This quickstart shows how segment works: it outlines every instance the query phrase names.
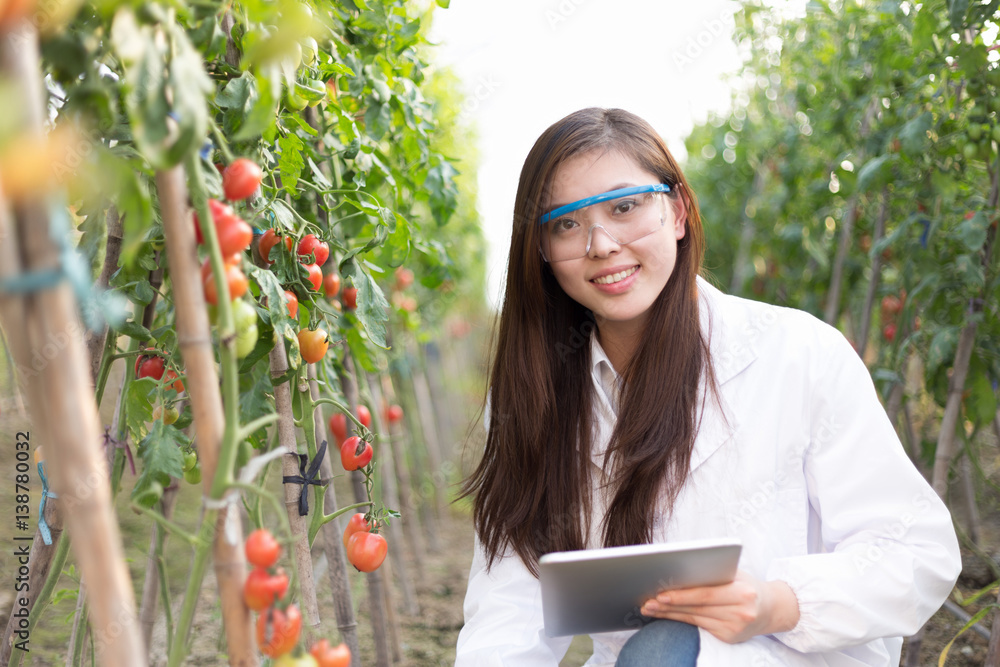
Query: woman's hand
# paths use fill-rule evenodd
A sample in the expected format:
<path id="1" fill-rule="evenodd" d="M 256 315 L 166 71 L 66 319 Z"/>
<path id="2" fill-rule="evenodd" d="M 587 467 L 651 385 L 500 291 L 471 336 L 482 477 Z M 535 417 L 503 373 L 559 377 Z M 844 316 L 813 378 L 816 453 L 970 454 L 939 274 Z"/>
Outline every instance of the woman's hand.
<path id="1" fill-rule="evenodd" d="M 640 611 L 648 616 L 685 622 L 703 628 L 722 641 L 729 643 L 739 643 L 757 635 L 791 630 L 798 623 L 799 615 L 798 602 L 791 588 L 783 581 L 761 581 L 743 571 L 738 571 L 735 581 L 724 585 L 681 589 L 666 591 L 647 601 Z"/>

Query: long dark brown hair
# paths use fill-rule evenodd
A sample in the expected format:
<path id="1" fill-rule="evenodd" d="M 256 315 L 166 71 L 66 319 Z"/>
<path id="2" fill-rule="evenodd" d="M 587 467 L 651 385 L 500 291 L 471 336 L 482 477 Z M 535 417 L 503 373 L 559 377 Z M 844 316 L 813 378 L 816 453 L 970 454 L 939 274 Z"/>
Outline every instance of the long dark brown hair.
<path id="1" fill-rule="evenodd" d="M 546 552 L 584 549 L 593 518 L 590 475 L 594 394 L 589 337 L 595 326 L 592 313 L 565 294 L 539 253 L 539 220 L 555 170 L 569 158 L 593 152 L 618 151 L 672 187 L 671 204 L 679 211 L 676 198 L 681 197 L 687 214 L 686 233 L 678 242 L 676 264 L 668 282 L 652 306 L 644 334 L 621 377 L 618 418 L 603 464 L 610 475 L 609 502 L 602 526 L 604 547 L 650 542 L 657 503 L 665 498 L 668 512 L 687 476 L 699 412 L 699 383 L 703 371 L 714 388 L 707 344 L 700 331 L 696 281 L 703 255 L 703 233 L 696 200 L 664 142 L 647 122 L 624 110 L 591 108 L 572 113 L 547 129 L 534 144 L 522 168 L 516 198 L 505 295 L 494 337 L 495 352 L 489 380 L 488 433 L 483 457 L 462 488 L 462 496 L 474 496 L 474 523 L 490 565 L 510 549 L 537 575 L 537 559 Z"/>

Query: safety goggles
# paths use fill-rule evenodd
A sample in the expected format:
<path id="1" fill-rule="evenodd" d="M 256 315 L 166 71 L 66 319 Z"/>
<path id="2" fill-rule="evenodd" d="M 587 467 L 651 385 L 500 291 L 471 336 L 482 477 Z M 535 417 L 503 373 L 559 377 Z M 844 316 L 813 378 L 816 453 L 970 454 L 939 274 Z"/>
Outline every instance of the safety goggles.
<path id="1" fill-rule="evenodd" d="M 668 184 L 659 183 L 618 189 L 585 198 L 557 208 L 540 217 L 541 230 L 540 251 L 547 263 L 581 258 L 589 254 L 595 229 L 600 229 L 619 245 L 629 244 L 653 233 L 662 228 L 666 218 L 666 194 L 672 190 Z"/>

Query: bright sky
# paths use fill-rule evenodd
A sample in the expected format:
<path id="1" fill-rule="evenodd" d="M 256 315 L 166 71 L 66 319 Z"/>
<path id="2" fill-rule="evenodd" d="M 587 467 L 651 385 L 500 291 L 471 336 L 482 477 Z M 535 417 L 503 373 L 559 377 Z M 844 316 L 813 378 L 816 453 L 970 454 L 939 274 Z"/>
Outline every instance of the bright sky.
<path id="1" fill-rule="evenodd" d="M 734 2 L 727 0 L 703 0 L 694 3 L 669 0 L 507 0 L 498 3 L 481 0 L 452 0 L 450 8 L 436 10 L 431 38 L 440 43 L 435 60 L 452 67 L 463 80 L 468 98 L 462 113 L 478 128 L 480 138 L 479 207 L 490 248 L 488 267 L 489 300 L 497 308 L 503 285 L 509 244 L 513 202 L 521 166 L 531 146 L 544 129 L 572 111 L 589 106 L 620 107 L 638 114 L 654 126 L 680 161 L 685 157 L 683 141 L 695 123 L 704 121 L 709 110 L 728 108 L 731 91 L 723 76 L 737 70 L 741 61 L 732 39 Z"/>

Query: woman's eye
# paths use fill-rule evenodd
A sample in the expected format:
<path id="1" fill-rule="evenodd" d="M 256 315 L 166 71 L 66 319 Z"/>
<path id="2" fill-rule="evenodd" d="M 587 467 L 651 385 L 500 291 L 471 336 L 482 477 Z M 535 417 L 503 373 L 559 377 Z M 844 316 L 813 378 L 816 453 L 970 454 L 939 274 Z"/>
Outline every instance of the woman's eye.
<path id="1" fill-rule="evenodd" d="M 555 221 L 553 227 L 554 233 L 565 233 L 577 228 L 577 223 L 570 218 L 563 218 Z"/>
<path id="2" fill-rule="evenodd" d="M 616 214 L 623 214 L 631 212 L 634 208 L 638 206 L 637 202 L 633 200 L 618 201 L 613 209 Z"/>

